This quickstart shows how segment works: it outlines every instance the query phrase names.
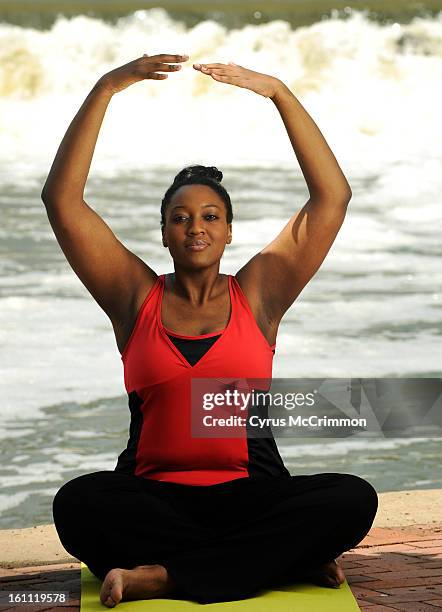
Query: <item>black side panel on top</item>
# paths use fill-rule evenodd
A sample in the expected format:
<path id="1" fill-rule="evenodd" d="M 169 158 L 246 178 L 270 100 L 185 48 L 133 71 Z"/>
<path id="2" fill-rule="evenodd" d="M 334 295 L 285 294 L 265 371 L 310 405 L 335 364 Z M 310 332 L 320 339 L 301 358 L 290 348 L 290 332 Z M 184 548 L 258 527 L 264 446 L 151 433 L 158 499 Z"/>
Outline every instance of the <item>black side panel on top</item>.
<path id="1" fill-rule="evenodd" d="M 250 478 L 266 476 L 290 476 L 290 473 L 284 464 L 273 436 L 273 433 L 270 425 L 266 425 L 259 429 L 259 437 L 256 437 L 256 428 L 251 427 L 248 419 L 246 427 L 247 434 L 248 456 L 249 457 L 248 470 Z M 249 419 L 253 414 L 262 418 L 268 418 L 268 405 L 262 403 L 259 405 L 249 405 L 248 412 Z"/>
<path id="2" fill-rule="evenodd" d="M 140 407 L 142 404 L 142 398 L 140 398 L 134 390 L 129 395 L 130 425 L 129 434 L 129 438 L 126 449 L 120 454 L 114 471 L 118 471 L 133 475 L 135 475 L 137 449 L 142 427 L 143 417 Z"/>

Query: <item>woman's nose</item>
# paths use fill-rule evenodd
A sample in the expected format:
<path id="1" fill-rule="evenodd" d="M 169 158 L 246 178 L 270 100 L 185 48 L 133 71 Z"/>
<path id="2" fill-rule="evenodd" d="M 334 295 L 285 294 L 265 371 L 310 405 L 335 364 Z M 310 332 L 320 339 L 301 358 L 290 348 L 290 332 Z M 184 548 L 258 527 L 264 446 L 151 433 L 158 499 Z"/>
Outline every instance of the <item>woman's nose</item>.
<path id="1" fill-rule="evenodd" d="M 202 232 L 204 233 L 204 226 L 202 220 L 197 219 L 193 218 L 195 219 L 191 219 L 191 220 L 188 227 L 188 232 L 191 234 L 198 234 Z"/>

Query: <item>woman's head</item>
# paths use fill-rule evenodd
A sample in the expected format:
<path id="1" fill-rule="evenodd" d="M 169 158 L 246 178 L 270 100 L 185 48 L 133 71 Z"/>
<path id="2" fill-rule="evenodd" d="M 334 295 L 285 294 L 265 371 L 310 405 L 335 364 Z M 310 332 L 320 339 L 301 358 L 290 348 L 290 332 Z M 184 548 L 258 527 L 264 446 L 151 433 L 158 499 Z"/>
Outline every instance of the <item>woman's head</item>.
<path id="1" fill-rule="evenodd" d="M 199 269 L 214 265 L 218 265 L 226 245 L 231 242 L 232 205 L 228 193 L 220 183 L 223 175 L 216 167 L 190 166 L 182 170 L 175 178 L 173 183 L 167 191 L 162 201 L 161 212 L 161 226 L 163 238 L 163 245 L 168 248 L 176 264 L 194 269 Z"/>
<path id="2" fill-rule="evenodd" d="M 173 196 L 179 188 L 185 185 L 198 184 L 207 186 L 214 190 L 220 197 L 224 203 L 226 211 L 226 221 L 228 224 L 232 223 L 233 217 L 232 205 L 229 194 L 221 183 L 224 174 L 214 166 L 208 167 L 200 165 L 193 165 L 185 168 L 178 173 L 173 182 L 166 192 L 161 205 L 161 226 L 163 227 L 166 223 L 166 210 Z"/>

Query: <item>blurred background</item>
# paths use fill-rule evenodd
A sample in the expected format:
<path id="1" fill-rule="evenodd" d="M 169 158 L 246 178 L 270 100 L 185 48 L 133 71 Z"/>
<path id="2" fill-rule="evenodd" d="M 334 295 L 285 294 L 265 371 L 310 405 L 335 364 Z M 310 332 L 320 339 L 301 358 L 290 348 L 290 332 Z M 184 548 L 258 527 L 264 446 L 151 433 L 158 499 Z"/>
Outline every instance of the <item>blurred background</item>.
<path id="1" fill-rule="evenodd" d="M 39 196 L 60 140 L 87 94 L 102 74 L 145 53 L 189 53 L 189 64 L 166 80 L 141 82 L 112 98 L 104 121 L 86 189 L 86 200 L 107 222 L 121 241 L 159 273 L 172 271 L 171 260 L 160 241 L 159 206 L 165 191 L 180 168 L 195 163 L 219 166 L 234 206 L 234 240 L 223 257 L 221 271 L 232 274 L 276 235 L 290 217 L 308 199 L 307 187 L 274 103 L 248 91 L 213 81 L 191 69 L 192 62 L 231 61 L 283 79 L 314 118 L 335 154 L 354 191 L 347 218 L 323 266 L 286 315 L 280 327 L 274 364 L 276 377 L 441 377 L 441 174 L 442 2 L 343 2 L 315 1 L 155 3 L 118 2 L 0 1 L 0 389 L 1 397 L 0 528 L 16 528 L 52 522 L 52 497 L 63 483 L 83 473 L 113 468 L 128 439 L 129 413 L 122 366 L 110 322 L 72 271 L 58 245 Z M 284 439 L 277 442 L 292 474 L 335 471 L 355 473 L 369 480 L 379 491 L 442 487 L 439 439 Z"/>

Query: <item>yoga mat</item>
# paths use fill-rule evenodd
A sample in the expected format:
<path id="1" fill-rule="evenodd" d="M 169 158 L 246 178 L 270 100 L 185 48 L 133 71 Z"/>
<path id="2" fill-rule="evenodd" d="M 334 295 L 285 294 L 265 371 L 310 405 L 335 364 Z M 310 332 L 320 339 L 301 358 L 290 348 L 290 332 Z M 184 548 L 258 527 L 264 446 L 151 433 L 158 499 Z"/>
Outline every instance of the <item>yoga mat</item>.
<path id="1" fill-rule="evenodd" d="M 260 595 L 244 600 L 207 604 L 202 605 L 193 601 L 162 598 L 146 600 L 120 602 L 115 608 L 119 610 L 130 612 L 195 612 L 204 608 L 204 612 L 218 611 L 226 612 L 359 612 L 360 609 L 346 581 L 337 589 L 322 587 L 300 583 L 271 590 L 263 591 Z M 101 583 L 90 571 L 85 564 L 81 562 L 81 605 L 80 612 L 102 612 L 108 608 L 102 604 L 99 599 Z"/>

